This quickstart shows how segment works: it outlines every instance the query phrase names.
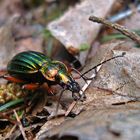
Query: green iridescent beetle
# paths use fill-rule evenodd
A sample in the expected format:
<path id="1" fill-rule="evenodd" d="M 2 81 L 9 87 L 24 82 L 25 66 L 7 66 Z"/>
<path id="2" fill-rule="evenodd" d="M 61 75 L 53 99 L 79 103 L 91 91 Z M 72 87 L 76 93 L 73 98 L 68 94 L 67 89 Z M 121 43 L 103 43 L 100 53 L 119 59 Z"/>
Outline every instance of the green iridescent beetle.
<path id="1" fill-rule="evenodd" d="M 80 85 L 75 81 L 75 80 L 72 76 L 71 72 L 69 71 L 67 66 L 63 63 L 60 61 L 58 61 L 52 60 L 45 55 L 39 52 L 31 51 L 24 51 L 26 52 L 22 52 L 13 57 L 11 61 L 8 63 L 7 68 L 7 74 L 4 75 L 0 77 L 0 78 L 4 78 L 8 80 L 9 81 L 16 83 L 20 83 L 24 89 L 35 89 L 39 87 L 41 85 L 46 82 L 48 85 L 48 91 L 50 91 L 50 86 L 53 85 L 59 84 L 63 89 L 61 93 L 62 93 L 66 90 L 70 90 L 72 92 L 72 96 L 74 99 L 75 100 L 81 100 L 81 101 L 85 100 L 86 97 L 84 93 L 79 91 L 81 91 Z M 118 57 L 122 57 L 126 54 L 125 53 L 121 53 L 123 54 L 116 56 L 104 61 L 88 70 L 84 73 L 82 74 L 78 71 L 75 69 L 74 69 L 85 81 L 90 79 L 84 77 L 84 75 L 93 69 L 95 69 L 100 65 Z"/>
<path id="2" fill-rule="evenodd" d="M 48 85 L 49 88 L 52 85 L 58 84 L 63 88 L 66 90 L 70 90 L 72 93 L 72 95 L 75 100 L 79 100 L 79 99 L 83 100 L 85 97 L 84 93 L 80 94 L 79 90 L 80 91 L 81 90 L 79 85 L 74 79 L 65 64 L 59 61 L 52 60 L 45 55 L 39 52 L 31 51 L 24 51 L 26 52 L 22 52 L 13 57 L 11 61 L 8 63 L 7 68 L 7 74 L 2 77 L 6 79 L 9 81 L 22 84 L 23 85 L 22 87 L 26 89 L 34 89 L 38 87 L 44 83 L 45 81 Z"/>

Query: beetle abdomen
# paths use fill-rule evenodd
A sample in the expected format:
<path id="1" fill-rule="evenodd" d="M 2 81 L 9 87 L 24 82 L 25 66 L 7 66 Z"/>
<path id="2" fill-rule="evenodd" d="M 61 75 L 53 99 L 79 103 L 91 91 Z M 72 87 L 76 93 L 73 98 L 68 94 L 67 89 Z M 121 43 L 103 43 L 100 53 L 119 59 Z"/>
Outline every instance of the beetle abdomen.
<path id="1" fill-rule="evenodd" d="M 44 62 L 45 63 L 46 63 L 50 61 L 50 59 L 48 57 L 41 53 L 32 51 L 25 51 L 27 52 L 23 52 L 18 54 L 14 57 L 13 58 L 9 63 L 7 67 L 7 69 L 8 73 L 13 74 L 23 74 L 34 73 L 38 72 L 38 71 Z"/>

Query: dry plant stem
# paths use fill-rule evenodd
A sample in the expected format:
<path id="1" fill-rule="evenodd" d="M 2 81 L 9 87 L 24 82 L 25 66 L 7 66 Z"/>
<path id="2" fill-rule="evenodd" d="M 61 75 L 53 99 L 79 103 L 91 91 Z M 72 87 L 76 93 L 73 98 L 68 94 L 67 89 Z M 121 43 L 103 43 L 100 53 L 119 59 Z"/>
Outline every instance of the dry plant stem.
<path id="1" fill-rule="evenodd" d="M 6 119 L 13 124 L 16 124 L 16 121 L 12 120 L 7 114 L 0 112 L 0 117 Z"/>
<path id="2" fill-rule="evenodd" d="M 21 132 L 24 139 L 25 140 L 27 140 L 25 132 L 23 127 L 17 114 L 15 110 L 14 109 L 14 113 L 17 120 L 18 124 L 19 127 Z"/>
<path id="3" fill-rule="evenodd" d="M 16 124 L 15 124 L 10 131 L 5 137 L 5 139 L 9 139 L 12 134 L 15 130 L 17 126 Z"/>
<path id="4" fill-rule="evenodd" d="M 14 108 L 15 111 L 21 110 L 25 109 L 25 107 L 27 106 L 23 105 L 22 106 Z M 11 110 L 5 111 L 4 110 L 3 115 L 8 115 L 14 112 L 12 111 L 14 110 L 9 109 Z M 0 114 L 1 116 L 1 111 Z"/>
<path id="5" fill-rule="evenodd" d="M 69 115 L 69 114 L 77 103 L 77 101 L 73 101 L 70 105 L 65 114 L 65 117 Z"/>
<path id="6" fill-rule="evenodd" d="M 115 23 L 113 23 L 107 20 L 94 16 L 90 16 L 89 19 L 90 20 L 94 22 L 101 23 L 108 27 L 112 28 L 120 32 L 126 36 L 130 38 L 134 41 L 140 45 L 140 36 L 139 36 L 134 32 L 130 31 L 126 28 L 125 27 Z"/>

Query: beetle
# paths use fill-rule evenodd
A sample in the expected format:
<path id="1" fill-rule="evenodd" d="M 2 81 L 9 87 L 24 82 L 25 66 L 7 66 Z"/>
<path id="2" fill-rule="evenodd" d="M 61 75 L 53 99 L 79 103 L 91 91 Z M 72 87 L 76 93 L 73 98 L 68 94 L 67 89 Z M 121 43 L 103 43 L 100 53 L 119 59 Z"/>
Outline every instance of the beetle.
<path id="1" fill-rule="evenodd" d="M 45 82 L 48 84 L 48 90 L 51 92 L 50 86 L 53 85 L 59 84 L 60 86 L 66 90 L 70 90 L 72 93 L 72 95 L 75 100 L 79 100 L 79 99 L 83 100 L 85 97 L 84 92 L 83 94 L 79 94 L 80 89 L 81 90 L 79 85 L 73 78 L 71 73 L 66 65 L 60 61 L 52 60 L 48 57 L 42 53 L 33 51 L 26 51 L 24 52 L 18 53 L 18 54 L 14 56 L 8 64 L 7 67 L 7 74 L 3 75 L 3 78 L 7 79 L 9 81 L 22 84 L 22 87 L 26 89 L 35 89 L 37 88 Z"/>
<path id="2" fill-rule="evenodd" d="M 44 83 L 47 83 L 48 85 L 48 91 L 52 92 L 51 91 L 50 86 L 53 85 L 59 84 L 64 90 L 62 92 L 66 90 L 70 90 L 72 92 L 72 96 L 74 99 L 75 100 L 80 100 L 82 101 L 86 99 L 86 97 L 84 93 L 79 91 L 81 91 L 80 85 L 76 82 L 68 68 L 64 63 L 60 61 L 52 60 L 48 57 L 42 53 L 34 51 L 26 51 L 24 52 L 18 53 L 18 54 L 14 56 L 8 64 L 7 67 L 7 74 L 6 74 L 0 77 L 4 77 L 3 78 L 8 80 L 8 81 L 21 84 L 23 88 L 28 89 L 35 89 L 37 88 Z M 84 73 L 82 74 L 76 70 L 74 69 L 85 81 L 87 80 L 84 76 L 85 74 L 98 66 L 111 60 L 118 57 L 121 57 L 125 54 L 120 55 L 116 56 L 104 61 L 96 66 L 93 67 Z"/>

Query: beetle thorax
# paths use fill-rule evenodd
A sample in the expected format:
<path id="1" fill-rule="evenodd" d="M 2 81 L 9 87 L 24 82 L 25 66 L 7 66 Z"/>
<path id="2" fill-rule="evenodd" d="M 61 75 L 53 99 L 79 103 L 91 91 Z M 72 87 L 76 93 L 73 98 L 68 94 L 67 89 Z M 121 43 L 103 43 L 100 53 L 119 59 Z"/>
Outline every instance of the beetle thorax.
<path id="1" fill-rule="evenodd" d="M 63 82 L 65 85 L 69 80 L 69 76 L 67 68 L 62 62 L 57 61 L 53 61 L 50 63 L 46 63 L 42 65 L 41 70 L 40 70 L 43 75 L 47 80 L 52 81 L 53 81 L 59 84 L 59 82 Z"/>

